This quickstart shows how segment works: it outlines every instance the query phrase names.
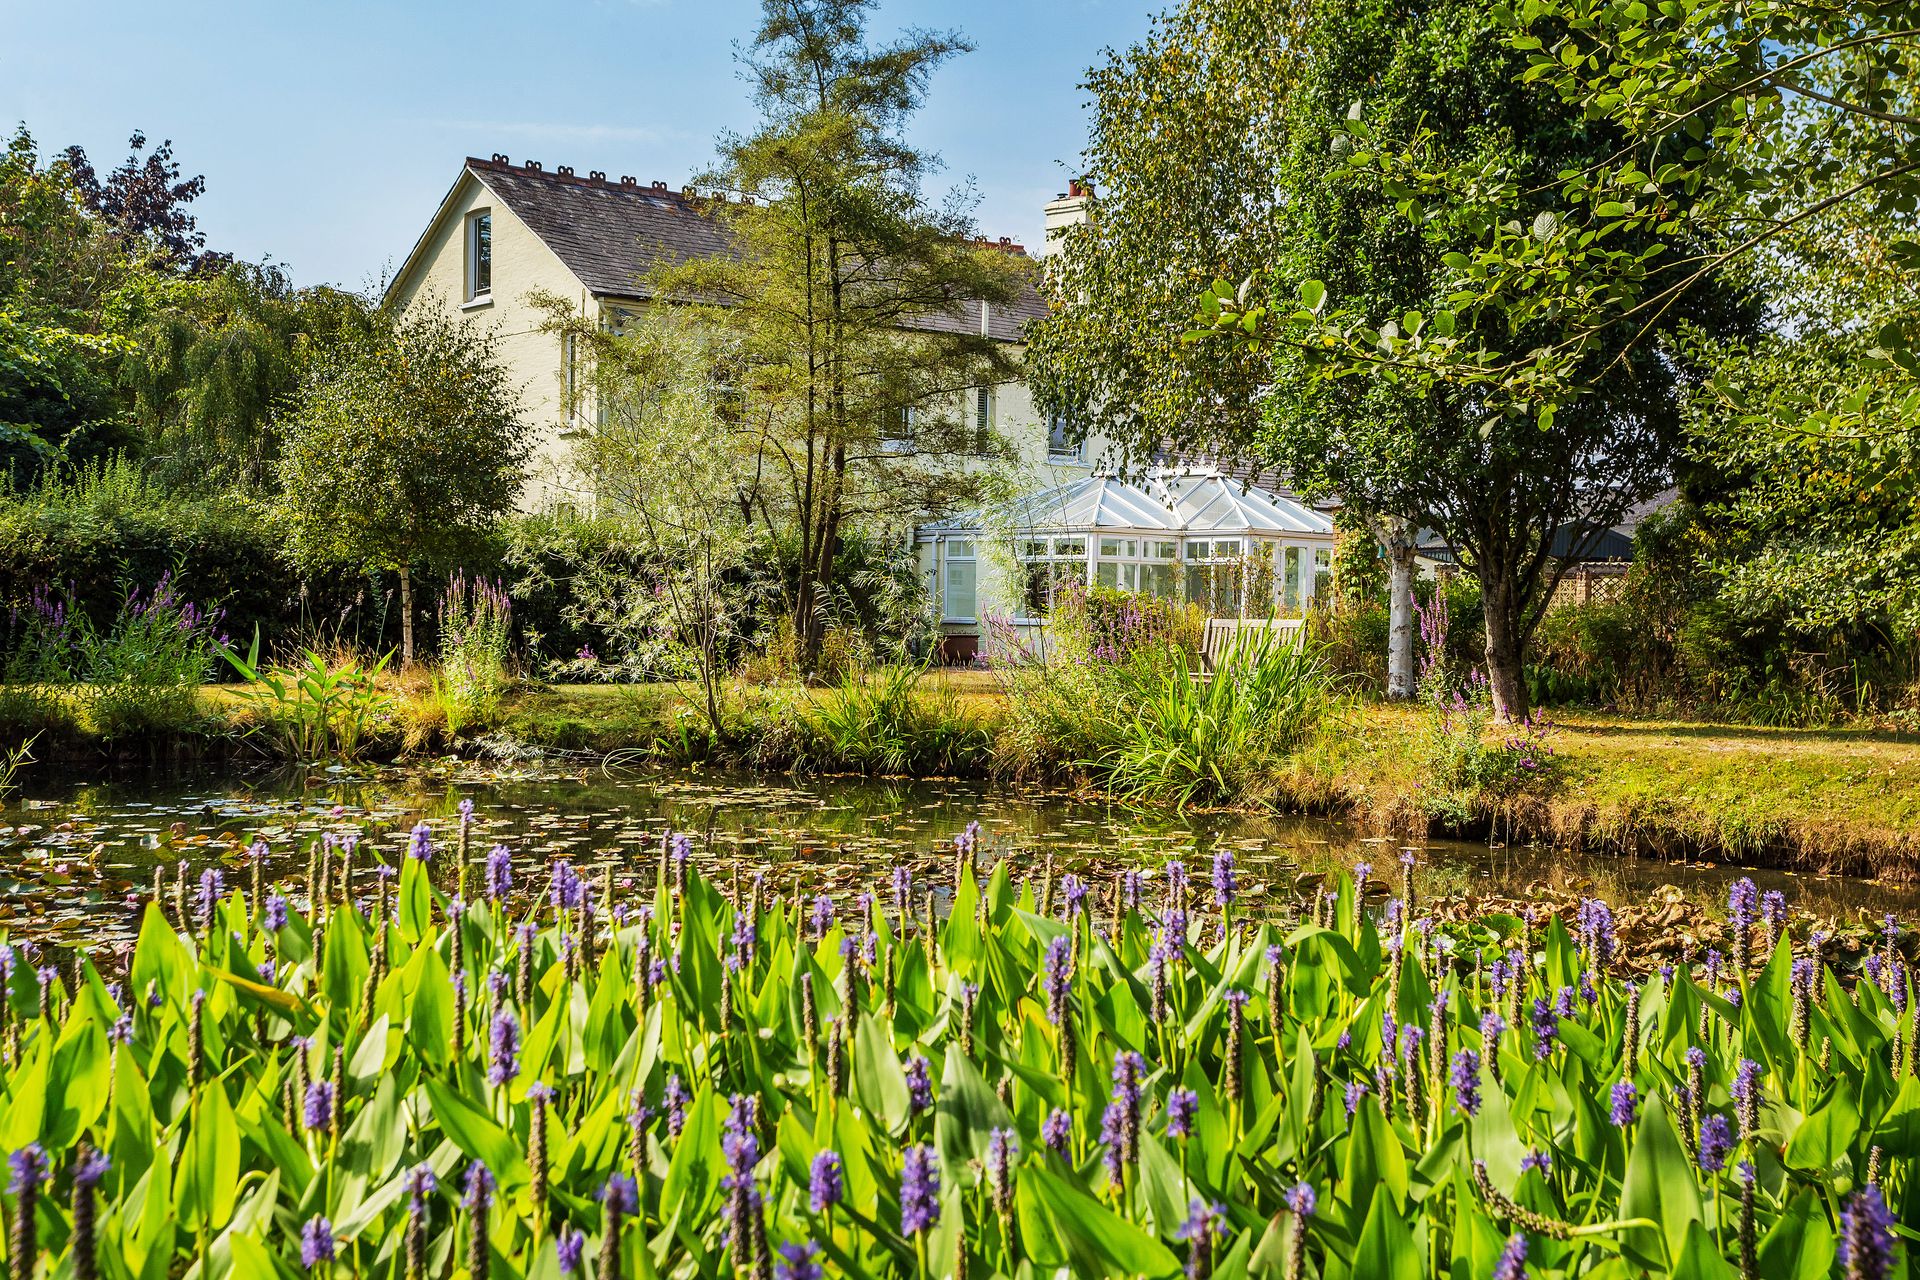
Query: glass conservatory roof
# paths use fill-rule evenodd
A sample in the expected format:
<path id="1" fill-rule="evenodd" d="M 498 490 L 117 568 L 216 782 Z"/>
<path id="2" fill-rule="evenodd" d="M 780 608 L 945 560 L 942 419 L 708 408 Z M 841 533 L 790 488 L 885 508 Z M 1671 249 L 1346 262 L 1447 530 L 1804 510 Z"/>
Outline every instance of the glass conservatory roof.
<path id="1" fill-rule="evenodd" d="M 1224 534 L 1332 537 L 1332 518 L 1291 497 L 1243 484 L 1212 469 L 1152 470 L 1136 481 L 1100 474 L 1025 495 L 992 509 L 922 527 L 921 536 L 986 529 L 1014 533 L 1037 531 L 1124 531 L 1146 533 Z"/>

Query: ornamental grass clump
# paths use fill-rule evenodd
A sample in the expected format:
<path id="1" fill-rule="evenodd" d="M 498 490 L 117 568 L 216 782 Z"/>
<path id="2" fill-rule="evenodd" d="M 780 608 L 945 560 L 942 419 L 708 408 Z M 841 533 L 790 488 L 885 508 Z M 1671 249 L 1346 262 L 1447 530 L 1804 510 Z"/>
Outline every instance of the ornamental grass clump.
<path id="1" fill-rule="evenodd" d="M 679 841 L 611 876 L 600 858 L 525 876 L 463 909 L 449 854 L 465 837 L 428 824 L 409 833 L 397 875 L 350 876 L 338 845 L 316 850 L 309 894 L 164 876 L 121 974 L 0 945 L 7 1028 L 0 1068 L 8 1263 L 16 1279 L 207 1275 L 495 1277 L 1180 1277 L 1743 1277 L 1904 1275 L 1920 1148 L 1920 1067 L 1912 1050 L 1907 932 L 1881 931 L 1876 980 L 1831 967 L 1779 906 L 1738 894 L 1750 940 L 1727 958 L 1630 973 L 1606 906 L 1590 899 L 1568 914 L 1439 921 L 1397 899 L 1382 913 L 1354 910 L 1355 883 L 1288 905 L 1228 859 L 1204 882 L 1179 869 L 1061 878 L 1061 902 L 976 846 L 954 861 L 945 918 L 920 910 L 914 879 L 888 870 L 822 898 L 770 876 L 723 891 Z"/>

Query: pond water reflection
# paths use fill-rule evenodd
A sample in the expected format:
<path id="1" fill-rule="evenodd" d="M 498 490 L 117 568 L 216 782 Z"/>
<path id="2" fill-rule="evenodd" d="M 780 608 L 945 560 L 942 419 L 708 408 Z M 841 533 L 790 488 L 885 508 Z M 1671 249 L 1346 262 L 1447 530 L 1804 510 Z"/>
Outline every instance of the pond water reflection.
<path id="1" fill-rule="evenodd" d="M 980 861 L 1009 857 L 1016 874 L 1037 874 L 1047 859 L 1102 886 L 1119 867 L 1156 866 L 1177 857 L 1199 866 L 1219 848 L 1233 850 L 1243 889 L 1274 902 L 1291 902 L 1296 875 L 1368 861 L 1384 869 L 1393 863 L 1400 842 L 1365 835 L 1343 822 L 1287 815 L 1130 809 L 1079 796 L 944 780 L 788 779 L 699 770 L 610 773 L 594 768 L 448 766 L 313 770 L 242 777 L 231 771 L 72 780 L 42 771 L 0 815 L 0 929 L 66 946 L 108 947 L 132 941 L 155 866 L 225 867 L 229 888 L 244 882 L 243 848 L 257 836 L 269 843 L 272 874 L 295 879 L 305 872 L 307 846 L 320 832 L 362 832 L 361 868 L 372 862 L 372 848 L 396 863 L 417 820 L 433 824 L 442 847 L 452 848 L 460 800 L 474 801 L 473 859 L 498 842 L 511 847 L 521 885 L 539 891 L 545 864 L 564 857 L 596 882 L 609 864 L 624 889 L 650 885 L 663 833 L 684 830 L 720 873 L 765 871 L 771 892 L 858 893 L 902 861 L 944 897 L 953 839 L 973 821 L 981 824 Z M 1618 903 L 1645 898 L 1668 884 L 1720 902 L 1739 868 L 1435 840 L 1419 846 L 1419 893 L 1526 894 L 1532 887 L 1586 887 Z M 1796 907 L 1841 918 L 1870 919 L 1920 906 L 1920 890 L 1851 879 L 1753 871 L 1762 888 L 1781 888 Z"/>

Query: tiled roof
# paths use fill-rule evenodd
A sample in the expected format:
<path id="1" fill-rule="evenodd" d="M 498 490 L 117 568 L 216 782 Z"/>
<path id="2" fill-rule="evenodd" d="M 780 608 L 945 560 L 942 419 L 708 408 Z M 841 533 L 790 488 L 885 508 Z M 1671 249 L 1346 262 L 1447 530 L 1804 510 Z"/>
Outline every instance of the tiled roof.
<path id="1" fill-rule="evenodd" d="M 514 166 L 502 155 L 489 159 L 467 158 L 466 168 L 538 236 L 591 292 L 601 297 L 642 298 L 649 296 L 642 277 L 659 267 L 732 252 L 734 246 L 724 226 L 711 214 L 709 198 L 659 182 L 641 183 L 630 177 L 611 179 L 597 170 L 583 178 L 565 166 L 549 172 L 534 162 Z M 1026 323 L 1044 313 L 1044 302 L 1029 284 L 1015 303 L 991 307 L 989 322 L 992 337 L 1016 341 Z M 916 327 L 938 332 L 979 333 L 981 303 L 968 300 L 948 312 L 926 315 Z M 1023 248 L 1003 240 L 997 246 L 1024 255 Z"/>

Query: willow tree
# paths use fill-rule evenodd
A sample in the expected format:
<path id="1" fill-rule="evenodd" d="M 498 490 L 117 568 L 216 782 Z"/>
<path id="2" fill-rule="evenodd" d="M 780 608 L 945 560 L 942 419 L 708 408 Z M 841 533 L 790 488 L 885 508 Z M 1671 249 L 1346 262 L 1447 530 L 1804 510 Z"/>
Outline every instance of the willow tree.
<path id="1" fill-rule="evenodd" d="M 712 204 L 736 250 L 726 255 L 661 266 L 649 283 L 653 293 L 695 307 L 720 344 L 731 410 L 757 432 L 741 495 L 787 558 L 794 643 L 802 665 L 812 665 L 836 600 L 836 558 L 850 532 L 862 527 L 901 531 L 929 515 L 982 501 L 1016 456 L 1005 438 L 978 428 L 971 392 L 1015 379 L 1019 366 L 1007 345 L 983 333 L 975 303 L 991 309 L 1015 301 L 1022 289 L 1023 259 L 975 240 L 971 194 L 964 187 L 937 201 L 924 188 L 937 160 L 912 145 L 903 134 L 937 67 L 971 47 L 958 35 L 915 31 L 888 45 L 869 44 L 865 27 L 872 0 L 766 0 L 761 27 L 741 57 L 763 118 L 750 134 L 723 136 L 717 166 L 700 181 L 731 196 Z"/>

